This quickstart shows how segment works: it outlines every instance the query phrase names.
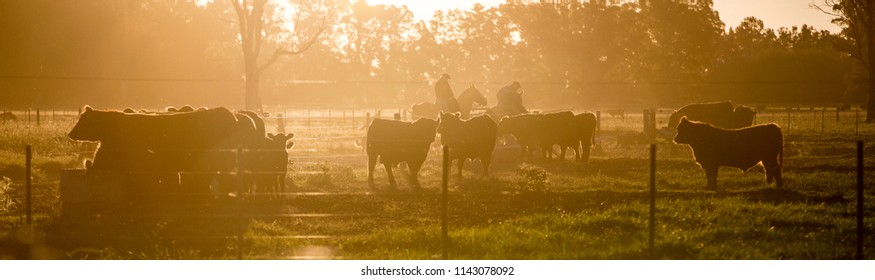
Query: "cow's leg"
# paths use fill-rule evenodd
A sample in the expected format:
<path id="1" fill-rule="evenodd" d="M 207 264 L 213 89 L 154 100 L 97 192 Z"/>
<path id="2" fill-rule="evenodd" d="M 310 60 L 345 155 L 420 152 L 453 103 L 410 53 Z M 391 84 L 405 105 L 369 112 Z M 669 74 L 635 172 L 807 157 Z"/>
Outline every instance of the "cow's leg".
<path id="1" fill-rule="evenodd" d="M 465 163 L 467 159 L 465 158 L 461 158 L 457 159 L 457 165 L 458 171 L 457 178 L 460 182 L 462 179 L 462 174 L 464 166 Z"/>
<path id="2" fill-rule="evenodd" d="M 782 188 L 783 184 L 781 173 L 781 167 L 779 163 L 778 163 L 776 159 L 769 160 L 763 161 L 763 164 L 766 172 L 767 180 L 767 184 L 771 184 L 774 180 L 776 184 L 776 188 Z"/>
<path id="3" fill-rule="evenodd" d="M 376 164 L 377 158 L 376 156 L 370 156 L 369 154 L 368 161 L 368 184 L 370 188 L 374 188 L 375 187 L 374 178 L 374 172 Z"/>
<path id="4" fill-rule="evenodd" d="M 713 166 L 710 165 L 702 167 L 705 169 L 707 182 L 707 189 L 716 189 L 717 187 L 717 176 L 719 168 L 719 166 Z"/>
<path id="5" fill-rule="evenodd" d="M 586 162 L 589 160 L 591 151 L 591 144 L 582 144 L 580 148 L 581 155 L 580 159 L 582 162 Z"/>
<path id="6" fill-rule="evenodd" d="M 395 188 L 397 187 L 397 184 L 393 174 L 393 169 L 392 171 L 393 165 L 386 163 L 384 163 L 384 166 L 386 170 L 390 183 L 390 187 L 394 189 Z"/>
<path id="7" fill-rule="evenodd" d="M 420 170 L 423 164 L 424 160 L 423 161 L 419 161 L 409 162 L 408 165 L 410 173 L 410 180 L 413 186 L 417 188 L 419 188 L 420 187 L 418 179 L 418 173 Z"/>
<path id="8" fill-rule="evenodd" d="M 529 149 L 527 145 L 520 144 L 520 160 L 523 161 L 527 161 L 528 151 Z"/>
<path id="9" fill-rule="evenodd" d="M 489 166 L 491 162 L 491 154 L 481 157 L 481 161 L 483 172 L 483 176 L 488 176 L 489 174 Z"/>
<path id="10" fill-rule="evenodd" d="M 570 149 L 570 146 L 559 145 L 560 151 L 559 159 L 560 161 L 564 161 L 565 159 L 566 152 L 569 147 Z"/>

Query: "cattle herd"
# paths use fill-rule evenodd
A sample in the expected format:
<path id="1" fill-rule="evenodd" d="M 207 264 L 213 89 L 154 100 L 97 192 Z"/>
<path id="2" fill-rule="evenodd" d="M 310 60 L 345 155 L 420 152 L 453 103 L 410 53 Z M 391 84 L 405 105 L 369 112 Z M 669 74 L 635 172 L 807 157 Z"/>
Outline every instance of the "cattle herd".
<path id="1" fill-rule="evenodd" d="M 209 192 L 212 185 L 218 190 L 229 191 L 236 187 L 237 179 L 230 175 L 236 171 L 244 174 L 239 180 L 245 188 L 260 191 L 281 191 L 284 185 L 288 161 L 288 148 L 292 147 L 293 134 L 266 134 L 263 119 L 256 113 L 247 111 L 233 112 L 225 108 L 204 109 L 162 113 L 109 111 L 86 108 L 69 134 L 70 139 L 85 141 L 98 141 L 99 145 L 92 162 L 86 164 L 87 174 L 120 174 L 135 177 L 138 183 L 144 185 L 178 185 L 185 191 L 197 193 Z"/>
<path id="2" fill-rule="evenodd" d="M 72 140 L 100 142 L 92 162 L 86 163 L 86 174 L 125 174 L 147 184 L 171 185 L 195 193 L 226 191 L 242 186 L 244 191 L 261 192 L 284 192 L 289 150 L 293 145 L 294 134 L 266 134 L 263 116 L 251 111 L 232 111 L 225 108 L 195 109 L 190 107 L 162 112 L 96 110 L 87 106 L 69 135 Z M 407 164 L 413 187 L 419 187 L 417 176 L 428 155 L 433 142 L 440 136 L 440 144 L 449 148 L 449 160 L 455 160 L 460 179 L 465 161 L 478 159 L 481 163 L 483 176 L 487 176 L 496 145 L 508 139 L 519 144 L 522 160 L 548 159 L 554 156 L 554 147 L 559 147 L 558 159 L 564 160 L 567 149 L 572 149 L 576 162 L 587 162 L 594 140 L 597 121 L 593 113 L 562 112 L 514 115 L 495 120 L 487 114 L 466 119 L 457 113 L 441 113 L 436 119 L 422 118 L 412 122 L 394 120 L 374 119 L 367 128 L 365 149 L 368 157 L 368 185 L 374 188 L 374 169 L 378 162 L 384 165 L 391 188 L 397 187 L 392 168 L 403 162 Z M 768 182 L 782 187 L 783 139 L 780 128 L 774 124 L 752 126 L 754 111 L 742 106 L 734 108 L 730 102 L 690 104 L 674 112 L 669 119 L 669 128 L 676 131 L 674 143 L 690 145 L 695 158 L 705 171 L 708 188 L 716 188 L 717 171 L 721 165 L 748 170 L 762 161 Z M 243 174 L 237 178 L 229 174 Z"/>

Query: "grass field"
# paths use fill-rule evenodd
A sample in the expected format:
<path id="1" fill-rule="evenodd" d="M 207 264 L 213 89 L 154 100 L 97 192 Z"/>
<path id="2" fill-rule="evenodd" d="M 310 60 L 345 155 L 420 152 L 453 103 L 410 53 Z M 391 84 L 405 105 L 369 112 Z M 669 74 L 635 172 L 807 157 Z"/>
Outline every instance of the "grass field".
<path id="1" fill-rule="evenodd" d="M 834 111 L 816 109 L 804 111 L 759 113 L 757 123 L 778 122 L 785 130 L 785 189 L 777 190 L 764 184 L 764 174 L 758 166 L 745 174 L 737 169 L 721 168 L 718 180 L 721 191 L 706 190 L 704 173 L 691 157 L 689 147 L 658 140 L 655 253 L 651 254 L 648 243 L 649 191 L 649 163 L 647 145 L 618 141 L 621 135 L 634 135 L 642 130 L 642 115 L 632 113 L 623 118 L 604 115 L 591 160 L 586 163 L 550 160 L 520 163 L 515 146 L 499 146 L 490 177 L 480 177 L 479 163 L 467 164 L 463 179 L 449 178 L 449 257 L 453 259 L 848 259 L 855 258 L 856 230 L 856 183 L 855 140 L 865 140 L 867 151 L 875 151 L 875 126 L 855 123 L 856 111 L 841 112 L 837 122 Z M 288 193 L 278 196 L 208 197 L 150 197 L 132 205 L 112 205 L 88 215 L 74 215 L 60 203 L 60 170 L 80 167 L 79 146 L 64 137 L 75 122 L 75 116 L 45 118 L 39 126 L 22 121 L 0 124 L 0 186 L 0 258 L 105 259 L 236 259 L 239 255 L 247 259 L 441 259 L 440 154 L 432 153 L 420 174 L 421 189 L 412 188 L 404 179 L 406 168 L 396 172 L 400 186 L 392 191 L 382 167 L 377 167 L 377 189 L 367 188 L 367 159 L 355 142 L 363 134 L 363 112 L 333 111 L 330 120 L 325 111 L 286 110 L 283 130 L 297 134 L 291 155 Z M 32 228 L 24 223 L 24 145 L 33 145 L 34 219 Z M 866 155 L 866 229 L 874 230 L 875 196 L 872 189 L 875 157 Z M 866 257 L 875 257 L 875 235 L 866 235 Z M 277 119 L 268 118 L 268 131 L 277 131 Z M 656 117 L 664 125 L 665 111 Z"/>

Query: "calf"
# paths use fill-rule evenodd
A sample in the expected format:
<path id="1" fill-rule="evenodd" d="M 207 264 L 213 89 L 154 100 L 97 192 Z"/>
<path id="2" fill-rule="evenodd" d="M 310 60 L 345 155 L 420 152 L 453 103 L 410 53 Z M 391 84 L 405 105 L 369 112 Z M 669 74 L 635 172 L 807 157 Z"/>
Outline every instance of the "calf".
<path id="1" fill-rule="evenodd" d="M 413 185 L 419 187 L 417 175 L 428 154 L 430 145 L 434 141 L 436 129 L 438 124 L 436 120 L 423 118 L 411 123 L 393 120 L 375 119 L 369 125 L 366 138 L 366 149 L 368 156 L 368 182 L 370 187 L 374 187 L 373 173 L 378 159 L 385 167 L 392 189 L 397 186 L 391 167 L 397 166 L 401 162 L 406 162 L 409 168 Z"/>
<path id="2" fill-rule="evenodd" d="M 781 188 L 783 184 L 782 176 L 783 152 L 783 138 L 781 130 L 776 124 L 769 124 L 737 129 L 722 129 L 706 123 L 695 122 L 682 118 L 677 127 L 677 134 L 673 142 L 681 144 L 688 144 L 693 150 L 693 156 L 706 172 L 707 188 L 716 188 L 716 180 L 719 167 L 724 166 L 735 167 L 746 171 L 761 162 L 765 169 L 767 182 L 771 184 L 774 180 L 777 188 Z"/>
<path id="3" fill-rule="evenodd" d="M 461 119 L 459 113 L 443 113 L 440 117 L 440 123 L 438 127 L 437 132 L 441 134 L 441 141 L 444 146 L 450 147 L 450 160 L 457 160 L 458 174 L 458 178 L 462 179 L 462 172 L 464 164 L 467 159 L 480 159 L 483 170 L 483 175 L 487 177 L 489 167 L 494 149 L 496 144 L 497 130 L 497 124 L 487 115 L 482 115 L 466 121 Z"/>

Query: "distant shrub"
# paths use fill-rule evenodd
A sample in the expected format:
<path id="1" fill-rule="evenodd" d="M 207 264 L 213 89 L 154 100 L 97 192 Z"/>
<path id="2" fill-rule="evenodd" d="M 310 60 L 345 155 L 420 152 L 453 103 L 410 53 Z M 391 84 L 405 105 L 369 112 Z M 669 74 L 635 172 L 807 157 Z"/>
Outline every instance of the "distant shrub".
<path id="1" fill-rule="evenodd" d="M 7 177 L 3 177 L 0 180 L 0 214 L 5 214 L 13 211 L 17 208 L 18 202 L 13 196 L 14 190 L 11 183 L 11 179 Z"/>
<path id="2" fill-rule="evenodd" d="M 521 189 L 528 191 L 542 192 L 546 192 L 548 187 L 550 183 L 547 172 L 543 168 L 536 166 L 528 164 L 522 164 L 517 168 L 517 172 L 520 177 L 520 182 L 519 182 Z"/>

